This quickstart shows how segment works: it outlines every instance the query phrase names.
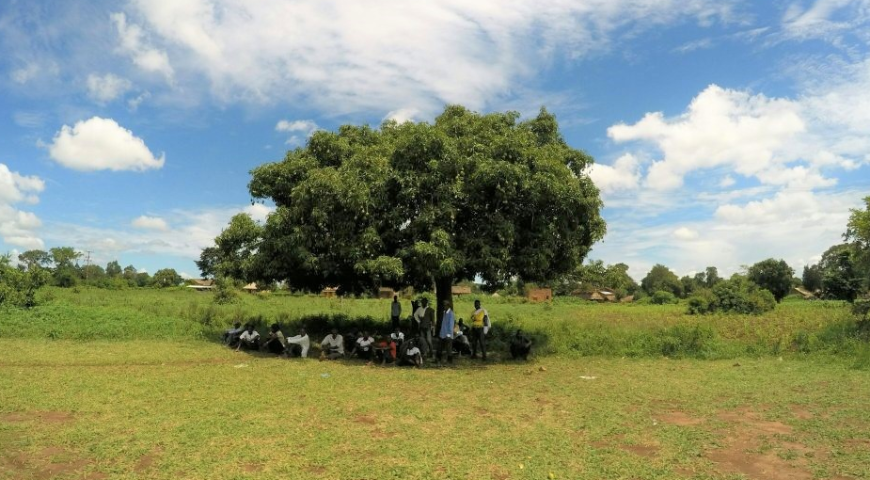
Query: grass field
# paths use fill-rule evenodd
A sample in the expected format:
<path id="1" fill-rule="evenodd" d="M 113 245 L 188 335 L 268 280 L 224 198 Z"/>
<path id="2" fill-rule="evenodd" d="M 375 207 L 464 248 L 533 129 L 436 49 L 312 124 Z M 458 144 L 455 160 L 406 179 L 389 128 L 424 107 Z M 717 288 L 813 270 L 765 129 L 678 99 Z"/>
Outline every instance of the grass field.
<path id="1" fill-rule="evenodd" d="M 279 359 L 229 351 L 210 339 L 236 317 L 291 325 L 344 320 L 386 321 L 387 301 L 367 300 L 340 301 L 308 297 L 244 297 L 239 305 L 212 306 L 209 296 L 181 291 L 47 291 L 43 306 L 28 312 L 0 311 L 0 479 L 204 478 L 448 479 L 648 479 L 870 479 L 870 373 L 855 358 L 864 354 L 861 345 L 848 337 L 848 310 L 842 305 L 788 303 L 764 317 L 687 317 L 681 307 L 604 306 L 570 303 L 536 305 L 504 300 L 486 302 L 495 322 L 532 330 L 547 345 L 530 363 L 460 361 L 453 369 L 370 367 L 354 361 L 326 362 Z M 459 314 L 471 309 L 470 299 L 457 304 Z M 669 359 L 656 349 L 676 348 Z"/>

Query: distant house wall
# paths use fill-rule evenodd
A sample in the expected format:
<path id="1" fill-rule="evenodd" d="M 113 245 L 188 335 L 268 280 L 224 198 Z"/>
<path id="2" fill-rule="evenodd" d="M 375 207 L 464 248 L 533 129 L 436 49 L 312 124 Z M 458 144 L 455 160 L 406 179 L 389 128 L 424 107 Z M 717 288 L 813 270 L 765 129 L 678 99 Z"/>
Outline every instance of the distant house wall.
<path id="1" fill-rule="evenodd" d="M 553 296 L 551 288 L 538 288 L 528 290 L 525 297 L 531 301 L 537 302 L 546 301 L 552 300 Z"/>
<path id="2" fill-rule="evenodd" d="M 452 285 L 451 290 L 452 295 L 456 296 L 469 295 L 472 293 L 471 287 L 467 286 L 453 286 Z"/>

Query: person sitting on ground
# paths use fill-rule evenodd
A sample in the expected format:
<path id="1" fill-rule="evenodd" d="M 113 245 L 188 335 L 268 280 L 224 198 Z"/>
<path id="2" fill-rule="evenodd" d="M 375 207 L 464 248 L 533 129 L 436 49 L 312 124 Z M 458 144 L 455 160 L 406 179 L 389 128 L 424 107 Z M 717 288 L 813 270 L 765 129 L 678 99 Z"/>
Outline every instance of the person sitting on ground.
<path id="1" fill-rule="evenodd" d="M 364 331 L 360 337 L 358 338 L 351 354 L 355 355 L 364 360 L 371 361 L 373 354 L 373 345 L 375 341 L 368 333 L 367 331 Z"/>
<path id="2" fill-rule="evenodd" d="M 390 337 L 385 337 L 380 341 L 378 342 L 374 348 L 377 360 L 378 358 L 382 365 L 395 362 L 397 355 L 397 343 Z"/>
<path id="3" fill-rule="evenodd" d="M 298 335 L 286 339 L 288 346 L 287 352 L 289 357 L 298 357 L 307 358 L 308 353 L 310 346 L 310 340 L 304 328 L 300 328 Z"/>
<path id="4" fill-rule="evenodd" d="M 347 352 L 351 352 L 351 356 L 356 347 L 357 341 L 361 336 L 361 332 L 358 330 L 351 330 L 348 334 L 343 337 L 345 342 L 344 351 Z"/>
<path id="5" fill-rule="evenodd" d="M 513 359 L 523 358 L 521 359 L 527 360 L 530 353 L 532 342 L 518 329 L 515 336 L 511 339 L 510 348 L 510 352 Z"/>
<path id="6" fill-rule="evenodd" d="M 338 334 L 338 329 L 333 328 L 330 334 L 325 337 L 321 343 L 321 359 L 335 360 L 344 356 L 344 340 L 342 336 Z"/>
<path id="7" fill-rule="evenodd" d="M 254 329 L 254 325 L 251 323 L 247 323 L 245 330 L 239 337 L 239 342 L 236 348 L 237 351 L 242 350 L 248 350 L 255 351 L 259 350 L 260 344 L 260 334 Z"/>
<path id="8" fill-rule="evenodd" d="M 412 339 L 407 342 L 407 348 L 402 351 L 400 354 L 398 365 L 410 365 L 419 368 L 423 366 L 423 357 L 421 349 L 417 346 L 418 340 Z"/>
<path id="9" fill-rule="evenodd" d="M 468 338 L 467 332 L 468 328 L 460 317 L 454 330 L 454 339 L 453 346 L 454 350 L 459 356 L 471 354 L 471 344 Z"/>
<path id="10" fill-rule="evenodd" d="M 401 345 L 404 342 L 405 338 L 404 334 L 401 331 L 399 327 L 395 328 L 393 333 L 390 334 L 390 336 L 391 340 L 395 342 L 397 345 Z"/>
<path id="11" fill-rule="evenodd" d="M 287 343 L 283 334 L 278 324 L 275 323 L 271 325 L 269 334 L 263 346 L 264 349 L 271 353 L 280 355 L 284 352 L 287 346 Z"/>
<path id="12" fill-rule="evenodd" d="M 225 344 L 232 348 L 237 347 L 239 337 L 244 330 L 242 327 L 241 322 L 236 321 L 231 329 L 226 330 L 222 337 Z"/>

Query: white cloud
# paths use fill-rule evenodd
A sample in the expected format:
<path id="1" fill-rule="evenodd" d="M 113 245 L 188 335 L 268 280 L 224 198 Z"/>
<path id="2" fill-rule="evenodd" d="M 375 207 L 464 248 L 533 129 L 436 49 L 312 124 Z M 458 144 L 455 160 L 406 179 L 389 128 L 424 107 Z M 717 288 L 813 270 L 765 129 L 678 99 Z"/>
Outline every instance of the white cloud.
<path id="1" fill-rule="evenodd" d="M 767 258 L 783 258 L 796 270 L 812 262 L 830 246 L 841 243 L 850 208 L 858 208 L 862 206 L 861 198 L 867 193 L 862 191 L 826 192 L 781 192 L 770 197 L 739 204 L 726 204 L 717 209 L 713 217 L 689 223 L 682 219 L 660 218 L 651 222 L 624 214 L 609 215 L 608 232 L 603 242 L 593 247 L 593 257 L 609 263 L 624 262 L 631 266 L 631 276 L 641 279 L 655 263 L 663 263 L 681 275 L 710 266 L 717 266 L 723 276 L 738 272 L 742 265 L 750 265 Z"/>
<path id="2" fill-rule="evenodd" d="M 291 135 L 285 143 L 290 144 L 297 145 L 302 143 L 316 131 L 319 129 L 318 125 L 312 120 L 296 120 L 292 121 L 288 120 L 280 120 L 275 127 L 275 131 L 290 133 L 300 133 L 305 137 L 303 138 L 297 135 Z"/>
<path id="3" fill-rule="evenodd" d="M 656 190 L 672 190 L 682 186 L 686 175 L 696 171 L 723 168 L 746 177 L 753 177 L 764 184 L 810 189 L 832 186 L 837 180 L 823 176 L 822 170 L 836 168 L 851 170 L 870 159 L 870 142 L 858 137 L 860 129 L 870 125 L 870 113 L 860 112 L 860 108 L 870 106 L 870 93 L 862 93 L 850 98 L 852 105 L 839 104 L 849 113 L 854 112 L 855 116 L 829 115 L 818 96 L 806 96 L 796 100 L 767 97 L 763 95 L 726 89 L 713 85 L 700 93 L 691 103 L 685 113 L 673 118 L 666 118 L 661 112 L 649 113 L 633 125 L 617 124 L 608 128 L 608 136 L 616 142 L 641 142 L 641 149 L 652 147 L 653 152 L 645 152 L 651 156 L 658 152 L 662 157 L 648 168 L 645 185 Z"/>
<path id="4" fill-rule="evenodd" d="M 128 80 L 110 73 L 102 76 L 94 74 L 90 74 L 87 79 L 88 96 L 98 103 L 103 104 L 113 101 L 123 95 L 132 88 L 132 83 Z"/>
<path id="5" fill-rule="evenodd" d="M 476 109 L 513 96 L 518 82 L 532 76 L 558 56 L 577 58 L 608 51 L 621 36 L 631 36 L 642 30 L 687 21 L 702 24 L 732 20 L 732 0 L 590 0 L 585 2 L 505 0 L 440 0 L 428 2 L 377 0 L 361 3 L 334 0 L 278 0 L 270 2 L 242 2 L 235 0 L 134 0 L 132 9 L 113 16 L 123 47 L 140 66 L 147 67 L 145 51 L 154 57 L 153 69 L 173 73 L 179 84 L 200 85 L 205 78 L 215 96 L 225 102 L 242 101 L 265 103 L 304 101 L 337 115 L 362 111 L 400 112 L 412 105 L 426 116 L 447 103 L 460 103 Z"/>
<path id="6" fill-rule="evenodd" d="M 134 229 L 108 228 L 96 228 L 91 226 L 56 222 L 49 225 L 45 232 L 46 240 L 57 244 L 74 245 L 81 249 L 93 251 L 96 257 L 111 259 L 121 254 L 154 255 L 162 255 L 194 260 L 198 259 L 202 249 L 214 245 L 214 239 L 227 225 L 232 216 L 241 213 L 247 213 L 255 220 L 262 222 L 274 208 L 259 204 L 242 207 L 191 210 L 176 210 L 162 213 L 158 216 L 145 216 L 137 218 L 131 225 Z"/>
<path id="7" fill-rule="evenodd" d="M 131 111 L 137 111 L 140 105 L 147 99 L 152 95 L 147 91 L 142 93 L 134 98 L 129 99 L 127 103 L 128 107 Z"/>
<path id="8" fill-rule="evenodd" d="M 15 70 L 11 73 L 10 77 L 15 83 L 22 84 L 26 84 L 32 79 L 36 78 L 39 74 L 41 70 L 40 66 L 35 63 L 30 63 L 23 67 Z"/>
<path id="9" fill-rule="evenodd" d="M 383 120 L 393 120 L 399 123 L 403 123 L 416 120 L 420 116 L 421 112 L 415 108 L 402 108 L 391 111 L 385 115 Z"/>
<path id="10" fill-rule="evenodd" d="M 120 40 L 120 50 L 130 56 L 136 66 L 147 72 L 161 74 L 169 83 L 173 82 L 174 76 L 174 70 L 165 51 L 152 47 L 147 40 L 146 35 L 140 26 L 128 23 L 125 13 L 113 13 L 111 17 Z"/>
<path id="11" fill-rule="evenodd" d="M 673 231 L 673 237 L 679 240 L 688 241 L 697 239 L 699 235 L 697 231 L 691 229 L 686 227 L 681 227 Z"/>
<path id="12" fill-rule="evenodd" d="M 719 183 L 720 188 L 727 188 L 732 186 L 735 185 L 736 181 L 731 175 L 725 175 L 727 176 L 723 177 Z"/>
<path id="13" fill-rule="evenodd" d="M 816 0 L 807 8 L 803 7 L 804 2 L 792 2 L 787 8 L 783 17 L 782 27 L 784 35 L 788 38 L 804 39 L 815 38 L 820 38 L 836 42 L 840 36 L 868 21 L 870 17 L 870 0 Z"/>
<path id="14" fill-rule="evenodd" d="M 131 223 L 132 226 L 141 229 L 147 230 L 166 231 L 170 230 L 168 223 L 163 219 L 159 217 L 143 216 L 145 215 L 135 218 Z"/>
<path id="15" fill-rule="evenodd" d="M 49 147 L 49 153 L 51 158 L 62 165 L 76 170 L 85 171 L 107 170 L 118 171 L 126 170 L 139 171 L 162 168 L 166 156 L 155 157 L 145 144 L 143 140 L 111 119 L 93 117 L 89 120 L 77 122 L 73 127 L 64 125 L 56 135 Z"/>
<path id="16" fill-rule="evenodd" d="M 636 157 L 630 154 L 625 154 L 618 158 L 612 166 L 596 163 L 591 166 L 589 170 L 589 175 L 599 190 L 605 194 L 621 190 L 632 190 L 637 188 L 640 180 L 640 172 L 639 174 L 640 162 Z"/>
<path id="17" fill-rule="evenodd" d="M 245 208 L 244 207 L 243 212 L 248 214 L 253 220 L 260 222 L 265 222 L 269 214 L 274 211 L 274 208 L 259 203 L 255 203 Z"/>
<path id="18" fill-rule="evenodd" d="M 40 219 L 33 213 L 19 210 L 13 205 L 22 202 L 35 203 L 39 200 L 36 195 L 44 190 L 44 181 L 34 176 L 24 176 L 12 171 L 4 164 L 0 163 L 0 237 L 7 245 L 13 245 L 27 249 L 42 248 L 44 244 L 35 232 L 42 226 Z"/>

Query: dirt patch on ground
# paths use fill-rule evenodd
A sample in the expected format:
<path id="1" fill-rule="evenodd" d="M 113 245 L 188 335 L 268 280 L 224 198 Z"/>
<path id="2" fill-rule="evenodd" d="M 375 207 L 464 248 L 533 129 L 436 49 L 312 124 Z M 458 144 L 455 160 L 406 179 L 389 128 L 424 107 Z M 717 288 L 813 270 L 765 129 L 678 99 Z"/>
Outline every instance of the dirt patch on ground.
<path id="1" fill-rule="evenodd" d="M 319 475 L 317 476 L 324 475 L 327 471 L 327 469 L 322 466 L 313 465 L 305 467 L 305 470 L 310 473 L 314 475 Z"/>
<path id="2" fill-rule="evenodd" d="M 143 473 L 151 469 L 154 465 L 159 459 L 162 453 L 162 449 L 156 448 L 150 452 L 142 456 L 135 465 L 134 470 L 137 473 Z"/>
<path id="3" fill-rule="evenodd" d="M 682 426 L 690 426 L 699 425 L 705 421 L 702 419 L 696 418 L 677 410 L 674 410 L 658 415 L 657 418 L 661 422 L 673 425 Z"/>
<path id="4" fill-rule="evenodd" d="M 62 476 L 68 476 L 85 470 L 93 463 L 90 459 L 78 457 L 75 453 L 60 447 L 47 447 L 35 453 L 28 453 L 24 452 L 14 453 L 10 452 L 0 457 L 0 469 L 12 473 L 12 478 L 28 478 L 38 480 L 47 480 Z"/>
<path id="5" fill-rule="evenodd" d="M 249 463 L 243 463 L 241 466 L 242 470 L 247 473 L 255 473 L 259 472 L 263 470 L 263 465 L 261 464 Z"/>
<path id="6" fill-rule="evenodd" d="M 505 468 L 501 466 L 493 465 L 489 466 L 490 477 L 497 480 L 506 480 L 511 477 L 509 471 Z"/>
<path id="7" fill-rule="evenodd" d="M 742 408 L 734 410 L 721 412 L 716 417 L 727 424 L 726 428 L 720 431 L 723 447 L 706 451 L 706 457 L 716 464 L 715 470 L 719 473 L 727 473 L 740 474 L 755 480 L 812 480 L 814 476 L 810 460 L 821 461 L 827 456 L 826 452 L 816 451 L 802 443 L 780 440 L 778 436 L 792 434 L 794 430 L 791 426 L 775 421 L 764 420 L 759 413 L 747 408 Z"/>
<path id="8" fill-rule="evenodd" d="M 365 424 L 369 425 L 373 425 L 377 423 L 377 421 L 375 417 L 371 415 L 358 415 L 354 417 L 353 421 L 357 423 Z"/>
<path id="9" fill-rule="evenodd" d="M 397 433 L 393 432 L 387 432 L 381 429 L 376 429 L 372 431 L 372 437 L 376 439 L 384 439 L 393 438 L 397 436 Z"/>
<path id="10" fill-rule="evenodd" d="M 621 445 L 620 448 L 628 452 L 642 457 L 649 458 L 654 458 L 658 454 L 659 448 L 655 446 L 643 445 Z"/>
<path id="11" fill-rule="evenodd" d="M 796 405 L 791 406 L 791 410 L 795 418 L 802 420 L 808 420 L 814 418 L 814 414 L 802 406 Z"/>
<path id="12" fill-rule="evenodd" d="M 41 423 L 56 424 L 69 422 L 74 419 L 72 413 L 57 411 L 32 411 L 30 412 L 16 412 L 0 414 L 0 422 L 9 423 L 19 423 L 37 421 Z"/>

